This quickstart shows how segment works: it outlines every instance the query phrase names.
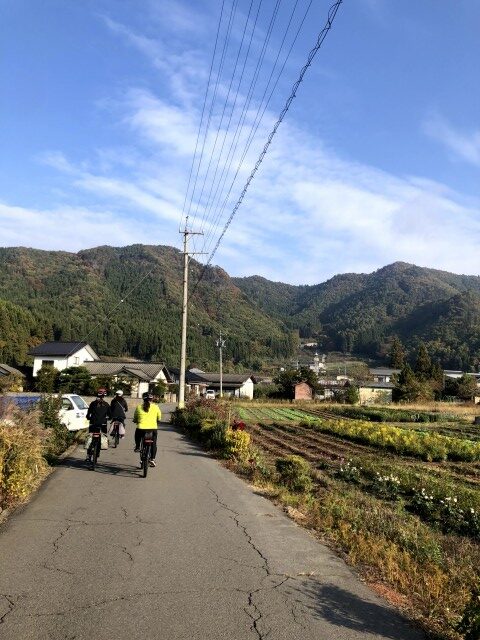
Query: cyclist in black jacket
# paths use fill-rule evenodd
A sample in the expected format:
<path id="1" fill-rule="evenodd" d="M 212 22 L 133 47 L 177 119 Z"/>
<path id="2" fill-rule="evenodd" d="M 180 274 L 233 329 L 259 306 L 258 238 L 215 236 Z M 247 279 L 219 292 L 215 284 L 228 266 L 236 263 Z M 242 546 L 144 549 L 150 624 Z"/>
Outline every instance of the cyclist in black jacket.
<path id="1" fill-rule="evenodd" d="M 107 433 L 107 422 L 111 415 L 110 405 L 105 400 L 107 393 L 106 389 L 102 388 L 98 390 L 96 400 L 92 401 L 88 409 L 86 417 L 89 422 L 89 433 Z M 88 448 L 87 455 L 87 461 L 90 461 L 91 451 L 91 447 Z"/>
<path id="2" fill-rule="evenodd" d="M 126 418 L 126 413 L 128 410 L 128 406 L 126 401 L 123 395 L 123 391 L 117 390 L 113 399 L 110 405 L 111 413 L 111 420 L 117 420 L 124 423 Z"/>

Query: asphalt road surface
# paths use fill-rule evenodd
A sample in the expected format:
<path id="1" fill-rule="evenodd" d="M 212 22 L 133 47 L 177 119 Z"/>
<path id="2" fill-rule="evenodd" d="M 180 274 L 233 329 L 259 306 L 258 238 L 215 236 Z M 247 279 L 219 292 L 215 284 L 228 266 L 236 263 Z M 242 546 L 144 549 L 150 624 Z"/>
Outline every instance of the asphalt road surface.
<path id="1" fill-rule="evenodd" d="M 157 465 L 144 480 L 138 468 L 138 454 L 134 454 L 132 422 L 127 422 L 127 435 L 118 448 L 102 451 L 97 471 L 91 472 L 84 464 L 85 451 L 79 447 L 51 476 L 27 506 L 13 514 L 0 528 L 0 639 L 5 640 L 116 640 L 153 639 L 238 640 L 260 638 L 272 640 L 416 640 L 424 637 L 368 589 L 340 559 L 243 482 L 189 442 L 165 423 L 158 437 Z"/>

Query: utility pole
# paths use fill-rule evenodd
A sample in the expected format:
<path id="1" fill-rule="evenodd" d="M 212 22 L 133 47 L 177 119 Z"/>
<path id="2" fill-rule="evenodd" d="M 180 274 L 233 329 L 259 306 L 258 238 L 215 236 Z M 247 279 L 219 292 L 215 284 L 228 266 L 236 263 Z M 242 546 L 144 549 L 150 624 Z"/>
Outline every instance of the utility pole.
<path id="1" fill-rule="evenodd" d="M 224 397 L 223 396 L 223 365 L 222 350 L 225 346 L 225 342 L 222 338 L 222 334 L 220 330 L 220 333 L 219 338 L 216 342 L 216 346 L 219 348 L 219 352 L 220 374 L 220 398 Z"/>
<path id="2" fill-rule="evenodd" d="M 185 382 L 186 360 L 187 323 L 188 289 L 188 268 L 189 264 L 188 241 L 188 237 L 191 235 L 204 235 L 200 232 L 193 232 L 187 230 L 188 217 L 187 217 L 185 229 L 179 233 L 182 233 L 184 237 L 184 264 L 183 287 L 182 323 L 181 348 L 180 370 L 178 408 L 182 409 L 185 405 Z"/>

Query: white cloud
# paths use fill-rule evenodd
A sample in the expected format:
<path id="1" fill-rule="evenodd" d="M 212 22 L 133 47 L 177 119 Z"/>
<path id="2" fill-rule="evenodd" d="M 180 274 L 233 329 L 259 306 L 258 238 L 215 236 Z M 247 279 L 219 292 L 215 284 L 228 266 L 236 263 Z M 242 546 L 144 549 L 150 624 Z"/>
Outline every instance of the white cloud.
<path id="1" fill-rule="evenodd" d="M 399 177 L 369 166 L 344 160 L 306 129 L 294 124 L 294 108 L 276 136 L 213 260 L 233 275 L 257 273 L 271 279 L 294 283 L 318 283 L 339 272 L 371 271 L 397 259 L 456 272 L 479 273 L 477 250 L 480 240 L 480 206 L 443 185 L 417 176 Z M 128 244 L 139 242 L 179 245 L 178 232 L 191 162 L 195 146 L 207 66 L 200 55 L 196 60 L 193 49 L 168 49 L 161 40 L 154 40 L 109 18 L 103 18 L 108 29 L 144 55 L 166 80 L 158 95 L 143 88 L 130 87 L 121 100 L 104 102 L 106 116 L 115 114 L 124 135 L 132 141 L 119 147 L 92 149 L 90 156 L 76 164 L 61 151 L 50 151 L 42 155 L 42 162 L 64 176 L 63 193 L 70 193 L 74 202 L 88 200 L 85 208 L 52 206 L 38 209 L 0 205 L 0 221 L 7 244 L 28 244 L 43 248 L 62 248 L 72 250 L 100 244 Z M 195 251 L 212 250 L 275 120 L 275 114 L 267 113 L 237 180 L 221 218 L 213 220 L 216 207 L 209 209 L 206 222 L 202 225 L 210 189 L 208 181 L 201 198 L 198 190 L 193 202 L 191 221 L 195 228 L 202 226 L 206 235 L 191 242 Z M 444 120 L 432 118 L 426 126 L 429 134 L 442 141 L 456 155 L 475 164 L 480 162 L 480 133 L 469 136 L 457 134 Z M 220 127 L 221 109 L 214 112 L 205 147 L 205 158 L 212 156 L 215 145 L 229 149 L 233 141 L 233 132 L 225 133 L 225 118 L 216 144 L 216 130 Z M 186 33 L 189 29 L 190 16 L 177 1 L 165 0 L 160 6 L 173 8 Z M 227 175 L 225 192 L 237 168 L 238 158 L 230 166 L 224 157 L 219 160 L 217 177 Z M 253 103 L 239 132 L 244 142 L 257 110 Z M 217 159 L 213 155 L 210 176 L 216 171 Z M 241 109 L 245 96 L 239 95 L 236 109 Z M 220 92 L 225 100 L 227 86 L 221 85 Z M 199 172 L 201 186 L 205 167 Z M 23 220 L 20 230 L 14 219 Z M 238 110 L 231 121 L 236 125 Z M 234 108 L 230 98 L 227 108 Z"/>
<path id="2" fill-rule="evenodd" d="M 445 146 L 451 153 L 453 157 L 458 158 L 474 165 L 480 167 L 480 129 L 468 132 L 461 132 L 457 130 L 445 119 L 439 115 L 435 114 L 425 121 L 423 127 L 425 133 Z"/>
<path id="3" fill-rule="evenodd" d="M 84 208 L 64 207 L 48 209 L 32 209 L 0 203 L 0 224 L 2 228 L 2 246 L 24 246 L 52 250 L 77 251 L 81 249 L 107 244 L 121 246 L 138 242 L 150 243 L 151 238 L 134 220 L 124 219 L 120 220 L 118 214 L 112 211 L 92 210 Z"/>

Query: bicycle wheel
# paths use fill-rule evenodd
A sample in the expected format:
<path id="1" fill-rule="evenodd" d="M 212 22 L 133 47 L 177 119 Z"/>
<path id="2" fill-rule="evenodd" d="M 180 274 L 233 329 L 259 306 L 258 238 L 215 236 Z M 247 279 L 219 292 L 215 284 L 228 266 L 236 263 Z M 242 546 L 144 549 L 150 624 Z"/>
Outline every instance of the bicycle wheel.
<path id="1" fill-rule="evenodd" d="M 93 438 L 92 441 L 92 451 L 91 460 L 92 470 L 95 470 L 96 465 L 98 456 L 98 447 L 97 440 L 99 443 L 99 438 Z"/>
<path id="2" fill-rule="evenodd" d="M 117 425 L 115 429 L 114 436 L 114 444 L 115 448 L 118 446 L 120 438 L 119 431 L 119 426 Z"/>
<path id="3" fill-rule="evenodd" d="M 147 476 L 149 463 L 150 453 L 150 446 L 152 445 L 146 444 L 148 445 L 144 445 L 142 457 L 142 461 L 143 477 L 146 478 Z"/>

